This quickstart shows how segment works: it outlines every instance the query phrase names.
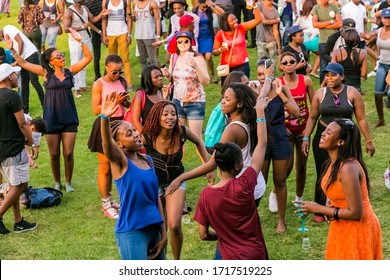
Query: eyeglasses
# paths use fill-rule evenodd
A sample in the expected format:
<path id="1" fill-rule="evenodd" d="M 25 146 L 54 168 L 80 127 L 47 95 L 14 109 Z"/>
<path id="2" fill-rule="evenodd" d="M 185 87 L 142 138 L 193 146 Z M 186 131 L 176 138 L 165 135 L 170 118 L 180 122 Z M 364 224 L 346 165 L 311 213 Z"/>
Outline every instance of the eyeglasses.
<path id="1" fill-rule="evenodd" d="M 292 60 L 288 61 L 284 61 L 280 63 L 284 66 L 289 65 L 287 64 L 294 65 L 296 62 L 296 60 Z"/>
<path id="2" fill-rule="evenodd" d="M 186 40 L 178 40 L 177 43 L 180 44 L 184 44 L 182 43 L 187 44 L 190 42 L 187 38 Z"/>
<path id="3" fill-rule="evenodd" d="M 338 94 L 334 94 L 332 95 L 333 101 L 334 103 L 337 108 L 341 107 L 340 106 L 341 101 L 340 100 L 340 96 Z"/>
<path id="4" fill-rule="evenodd" d="M 59 53 L 50 60 L 65 58 L 63 57 L 65 57 L 65 53 L 61 52 Z"/>
<path id="5" fill-rule="evenodd" d="M 125 72 L 122 70 L 115 70 L 110 73 L 113 75 L 119 75 L 117 74 L 121 75 Z"/>

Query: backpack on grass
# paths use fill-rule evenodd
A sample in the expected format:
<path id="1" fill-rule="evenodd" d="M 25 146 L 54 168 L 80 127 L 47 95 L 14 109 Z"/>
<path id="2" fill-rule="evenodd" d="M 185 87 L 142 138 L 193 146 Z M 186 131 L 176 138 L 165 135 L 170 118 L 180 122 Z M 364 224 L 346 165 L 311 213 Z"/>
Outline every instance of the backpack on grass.
<path id="1" fill-rule="evenodd" d="M 27 192 L 26 190 L 27 196 L 27 198 L 29 202 L 28 204 L 29 208 L 44 208 L 56 206 L 60 204 L 63 194 L 62 192 L 49 187 L 45 188 L 34 188 L 30 186 L 29 186 Z"/>

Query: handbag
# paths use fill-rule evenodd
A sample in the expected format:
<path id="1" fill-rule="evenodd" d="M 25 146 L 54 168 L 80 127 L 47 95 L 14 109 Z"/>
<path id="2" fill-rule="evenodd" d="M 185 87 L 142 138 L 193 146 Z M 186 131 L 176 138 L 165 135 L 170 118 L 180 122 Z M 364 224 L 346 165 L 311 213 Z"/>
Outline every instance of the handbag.
<path id="1" fill-rule="evenodd" d="M 126 110 L 125 114 L 122 120 L 132 123 L 132 105 L 133 103 L 134 102 L 132 101 L 128 110 Z M 146 93 L 141 89 L 136 92 L 141 92 L 142 102 L 141 106 L 141 110 L 143 110 L 145 105 L 146 97 Z M 139 120 L 142 125 L 142 123 L 143 121 L 141 117 L 140 118 Z M 133 100 L 134 100 L 135 96 L 134 95 Z"/>
<path id="2" fill-rule="evenodd" d="M 217 66 L 216 70 L 219 77 L 223 77 L 227 76 L 230 72 L 230 66 L 229 66 L 232 54 L 232 49 L 233 51 L 236 36 L 237 30 L 237 28 L 236 28 L 233 39 L 232 44 L 230 51 L 228 62 L 229 63 L 225 64 L 221 65 L 221 64 Z"/>

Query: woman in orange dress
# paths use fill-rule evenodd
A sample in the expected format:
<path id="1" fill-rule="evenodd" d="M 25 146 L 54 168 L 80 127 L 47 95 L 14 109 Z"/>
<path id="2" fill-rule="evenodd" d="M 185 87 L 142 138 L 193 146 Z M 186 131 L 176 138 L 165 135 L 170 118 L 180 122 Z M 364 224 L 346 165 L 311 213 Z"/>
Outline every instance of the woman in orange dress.
<path id="1" fill-rule="evenodd" d="M 361 146 L 361 138 L 359 128 L 349 119 L 336 119 L 328 125 L 322 134 L 319 144 L 319 148 L 327 150 L 330 157 L 324 169 L 325 171 L 322 177 L 321 186 L 330 202 L 325 206 L 312 202 L 302 202 L 294 201 L 298 211 L 305 214 L 312 213 L 321 213 L 331 221 L 328 236 L 325 259 L 352 260 L 373 260 L 382 259 L 382 243 L 380 223 L 371 206 L 368 195 L 369 189 L 369 181 L 366 167 L 363 161 Z"/>

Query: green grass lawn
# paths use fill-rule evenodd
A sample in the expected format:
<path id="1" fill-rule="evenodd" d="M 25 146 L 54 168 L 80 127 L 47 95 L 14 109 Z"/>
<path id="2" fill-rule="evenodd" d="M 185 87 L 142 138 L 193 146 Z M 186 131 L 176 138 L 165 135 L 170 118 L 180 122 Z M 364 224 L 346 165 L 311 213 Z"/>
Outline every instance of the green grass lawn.
<path id="1" fill-rule="evenodd" d="M 73 182 L 76 192 L 68 194 L 65 192 L 61 206 L 39 210 L 23 210 L 22 214 L 29 221 L 36 221 L 39 225 L 36 231 L 19 235 L 11 233 L 7 236 L 0 236 L 0 259 L 21 259 L 28 260 L 39 259 L 52 260 L 63 259 L 100 260 L 120 259 L 115 242 L 114 227 L 115 221 L 105 218 L 100 209 L 101 204 L 97 184 L 97 155 L 89 151 L 87 143 L 91 128 L 95 118 L 91 109 L 91 89 L 94 76 L 92 63 L 90 63 L 87 70 L 89 91 L 76 101 L 80 121 L 75 150 L 75 164 Z M 297 231 L 301 221 L 295 213 L 292 203 L 288 203 L 286 218 L 288 228 L 284 234 L 275 234 L 277 215 L 270 213 L 268 209 L 268 196 L 272 186 L 272 178 L 258 209 L 270 258 L 275 260 L 322 260 L 324 256 L 328 227 L 327 223 L 315 224 L 310 216 L 307 222 L 309 232 L 302 234 Z M 376 152 L 373 158 L 365 157 L 371 181 L 371 192 L 370 197 L 373 208 L 381 222 L 383 243 L 383 257 L 390 260 L 390 225 L 389 219 L 390 191 L 385 188 L 383 174 L 390 156 L 387 145 L 390 128 L 390 110 L 385 108 L 385 115 L 388 125 L 374 130 L 372 125 L 377 119 L 373 96 L 374 78 L 370 78 L 361 84 L 365 94 L 366 114 L 370 125 Z M 216 242 L 201 242 L 197 233 L 197 224 L 193 220 L 188 224 L 183 224 L 184 239 L 182 259 L 204 260 L 213 258 Z M 43 138 L 38 161 L 39 168 L 30 170 L 30 185 L 37 188 L 53 186 L 53 182 L 46 142 Z M 199 193 L 206 184 L 205 177 L 187 182 L 187 199 L 190 206 L 195 209 Z M 309 155 L 306 190 L 304 196 L 306 200 L 314 200 L 315 167 L 312 154 Z M 205 89 L 207 96 L 207 117 L 220 99 L 220 86 L 212 84 Z M 192 145 L 188 145 L 184 161 L 187 170 L 197 167 L 200 161 Z M 131 55 L 133 86 L 139 86 L 140 65 L 134 55 L 135 43 L 133 42 L 130 49 Z M 18 1 L 12 1 L 11 17 L 1 16 L 0 29 L 8 23 L 20 27 L 17 23 Z M 42 115 L 37 95 L 32 87 L 30 101 L 30 110 L 33 117 Z M 66 53 L 67 62 L 69 66 L 69 53 L 66 33 L 58 38 L 58 48 Z M 295 177 L 293 173 L 288 179 L 288 202 L 295 198 Z M 252 69 L 251 80 L 255 80 L 255 67 L 257 55 L 254 49 L 249 49 Z M 13 217 L 11 209 L 4 215 L 4 222 L 10 230 L 13 225 Z M 311 249 L 303 251 L 301 247 L 303 237 L 310 237 Z M 102 69 L 107 50 L 103 45 L 101 63 Z M 172 255 L 168 246 L 167 258 L 171 259 Z M 314 80 L 316 89 L 318 89 L 318 80 Z M 161 60 L 166 53 L 160 51 Z M 118 197 L 114 186 L 113 195 Z M 216 66 L 218 58 L 214 59 Z"/>

